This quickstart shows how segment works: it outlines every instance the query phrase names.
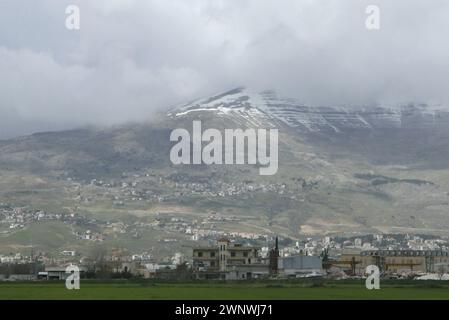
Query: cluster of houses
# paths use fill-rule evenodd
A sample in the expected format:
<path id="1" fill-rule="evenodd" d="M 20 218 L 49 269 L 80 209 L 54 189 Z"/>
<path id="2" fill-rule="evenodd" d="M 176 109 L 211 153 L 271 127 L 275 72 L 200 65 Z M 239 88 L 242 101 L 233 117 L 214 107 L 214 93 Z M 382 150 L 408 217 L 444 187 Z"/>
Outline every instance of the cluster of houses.
<path id="1" fill-rule="evenodd" d="M 449 252 L 446 240 L 437 238 L 425 239 L 414 236 L 402 236 L 394 240 L 381 236 L 372 236 L 363 240 L 357 237 L 351 241 L 326 237 L 320 240 L 308 239 L 302 242 L 280 248 L 277 236 L 271 247 L 261 247 L 249 244 L 246 240 L 242 243 L 222 237 L 208 245 L 200 245 L 192 248 L 191 256 L 179 252 L 164 260 L 155 259 L 147 252 L 139 254 L 123 255 L 112 252 L 109 256 L 104 256 L 100 262 L 81 256 L 73 250 L 62 251 L 60 259 L 56 261 L 49 259 L 39 260 L 17 254 L 0 257 L 0 279 L 6 280 L 63 279 L 69 275 L 65 272 L 67 265 L 76 264 L 85 276 L 97 277 L 127 277 L 214 280 L 241 280 L 266 278 L 347 277 L 356 277 L 365 276 L 366 268 L 371 265 L 378 265 L 382 276 L 402 276 L 411 277 L 433 274 L 443 275 L 449 273 Z M 402 243 L 405 247 L 395 247 Z"/>

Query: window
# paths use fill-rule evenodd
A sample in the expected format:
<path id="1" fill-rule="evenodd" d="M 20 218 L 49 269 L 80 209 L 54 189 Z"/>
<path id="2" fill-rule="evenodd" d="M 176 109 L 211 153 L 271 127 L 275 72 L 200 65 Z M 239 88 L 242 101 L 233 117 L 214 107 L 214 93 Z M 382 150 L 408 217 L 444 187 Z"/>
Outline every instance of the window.
<path id="1" fill-rule="evenodd" d="M 235 257 L 236 253 L 235 252 L 231 252 L 231 257 Z"/>
<path id="2" fill-rule="evenodd" d="M 198 252 L 198 257 L 203 257 L 203 253 L 202 252 Z"/>
<path id="3" fill-rule="evenodd" d="M 211 267 L 215 267 L 215 261 L 211 261 L 210 265 Z"/>
<path id="4" fill-rule="evenodd" d="M 211 252 L 210 255 L 210 257 L 215 257 L 215 252 Z"/>
<path id="5" fill-rule="evenodd" d="M 243 252 L 243 256 L 246 257 L 248 257 L 248 252 Z"/>

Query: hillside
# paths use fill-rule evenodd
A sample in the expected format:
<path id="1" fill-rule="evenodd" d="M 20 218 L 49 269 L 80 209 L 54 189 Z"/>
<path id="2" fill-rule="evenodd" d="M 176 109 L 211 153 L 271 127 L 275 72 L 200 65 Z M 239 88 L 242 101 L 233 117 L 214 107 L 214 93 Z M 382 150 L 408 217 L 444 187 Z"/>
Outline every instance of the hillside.
<path id="1" fill-rule="evenodd" d="M 127 248 L 142 249 L 154 246 L 162 239 L 174 239 L 185 241 L 190 237 L 181 223 L 172 223 L 170 219 L 182 219 L 190 228 L 265 235 L 284 234 L 294 239 L 313 234 L 355 234 L 367 232 L 410 232 L 448 234 L 449 221 L 446 216 L 449 205 L 449 129 L 449 111 L 443 107 L 415 105 L 387 107 L 321 107 L 305 106 L 295 99 L 281 98 L 272 91 L 257 93 L 240 88 L 182 105 L 145 123 L 129 124 L 108 128 L 88 128 L 59 132 L 41 133 L 0 142 L 0 202 L 3 208 L 3 218 L 0 224 L 0 250 L 29 245 L 26 231 L 42 230 L 32 226 L 40 221 L 31 217 L 38 210 L 82 217 L 77 222 L 68 218 L 57 228 L 62 247 L 87 230 L 101 234 L 106 245 L 120 245 Z M 193 120 L 201 120 L 204 128 L 279 128 L 279 172 L 273 176 L 260 176 L 255 165 L 172 165 L 169 158 L 171 130 L 175 128 L 191 129 Z M 16 228 L 10 228 L 18 207 L 22 209 L 25 222 Z M 166 242 L 164 248 L 177 247 L 176 243 Z M 48 240 L 42 240 L 42 249 L 49 248 Z M 123 229 L 110 227 L 115 223 L 123 223 Z M 86 247 L 85 242 L 79 240 L 78 247 Z"/>

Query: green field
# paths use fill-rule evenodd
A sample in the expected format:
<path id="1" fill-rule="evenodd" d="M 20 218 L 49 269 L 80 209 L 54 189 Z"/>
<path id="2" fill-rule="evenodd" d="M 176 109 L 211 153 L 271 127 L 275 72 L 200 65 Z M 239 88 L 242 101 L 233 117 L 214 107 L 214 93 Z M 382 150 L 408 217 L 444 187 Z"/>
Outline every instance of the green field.
<path id="1" fill-rule="evenodd" d="M 194 300 L 199 299 L 226 300 L 239 299 L 258 300 L 270 300 L 283 299 L 287 300 L 330 299 L 356 300 L 363 299 L 386 299 L 390 300 L 405 299 L 449 299 L 449 284 L 437 281 L 429 282 L 394 282 L 383 284 L 380 290 L 367 290 L 362 282 L 336 282 L 316 283 L 312 282 L 292 283 L 189 283 L 182 284 L 166 283 L 134 282 L 117 281 L 107 283 L 81 282 L 81 290 L 66 290 L 64 282 L 0 283 L 0 300 L 17 300 L 21 299 L 30 300 L 74 300 L 78 299 L 95 300 L 126 299 L 134 300 Z"/>

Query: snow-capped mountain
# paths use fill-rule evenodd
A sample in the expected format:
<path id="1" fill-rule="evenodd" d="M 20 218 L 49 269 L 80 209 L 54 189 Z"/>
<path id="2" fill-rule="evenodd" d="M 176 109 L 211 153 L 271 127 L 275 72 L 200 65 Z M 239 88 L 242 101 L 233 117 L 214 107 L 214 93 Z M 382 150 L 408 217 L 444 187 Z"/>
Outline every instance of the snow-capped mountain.
<path id="1" fill-rule="evenodd" d="M 203 216 L 207 212 L 217 212 L 242 218 L 245 233 L 250 224 L 257 225 L 256 232 L 288 233 L 296 237 L 300 234 L 328 234 L 369 232 L 440 233 L 448 234 L 449 184 L 449 114 L 444 107 L 414 106 L 363 108 L 335 106 L 319 107 L 307 106 L 296 99 L 282 98 L 272 91 L 254 92 L 248 89 L 239 88 L 228 92 L 182 105 L 147 122 L 126 124 L 103 128 L 83 128 L 58 132 L 39 133 L 0 142 L 0 186 L 7 202 L 13 196 L 20 205 L 59 208 L 61 203 L 68 203 L 89 212 L 93 207 L 103 215 L 135 212 L 139 215 L 148 209 L 164 212 L 184 213 Z M 260 176 L 258 165 L 174 165 L 170 160 L 170 153 L 175 142 L 170 139 L 173 129 L 182 128 L 190 131 L 192 120 L 200 119 L 206 127 L 221 129 L 276 126 L 279 130 L 279 170 L 274 176 Z M 110 211 L 116 197 L 123 199 L 123 204 Z"/>
<path id="2" fill-rule="evenodd" d="M 274 91 L 255 92 L 245 88 L 239 88 L 204 99 L 200 99 L 178 107 L 167 114 L 173 118 L 177 118 L 189 115 L 194 116 L 199 113 L 207 113 L 211 112 L 218 117 L 232 117 L 238 121 L 245 121 L 251 125 L 258 126 L 279 122 L 291 127 L 296 128 L 302 132 L 317 132 L 321 131 L 342 132 L 349 130 L 362 129 L 419 128 L 446 127 L 449 123 L 449 109 L 439 106 L 417 105 L 362 107 L 334 106 L 308 106 L 302 103 L 297 99 L 287 98 L 278 96 Z"/>

